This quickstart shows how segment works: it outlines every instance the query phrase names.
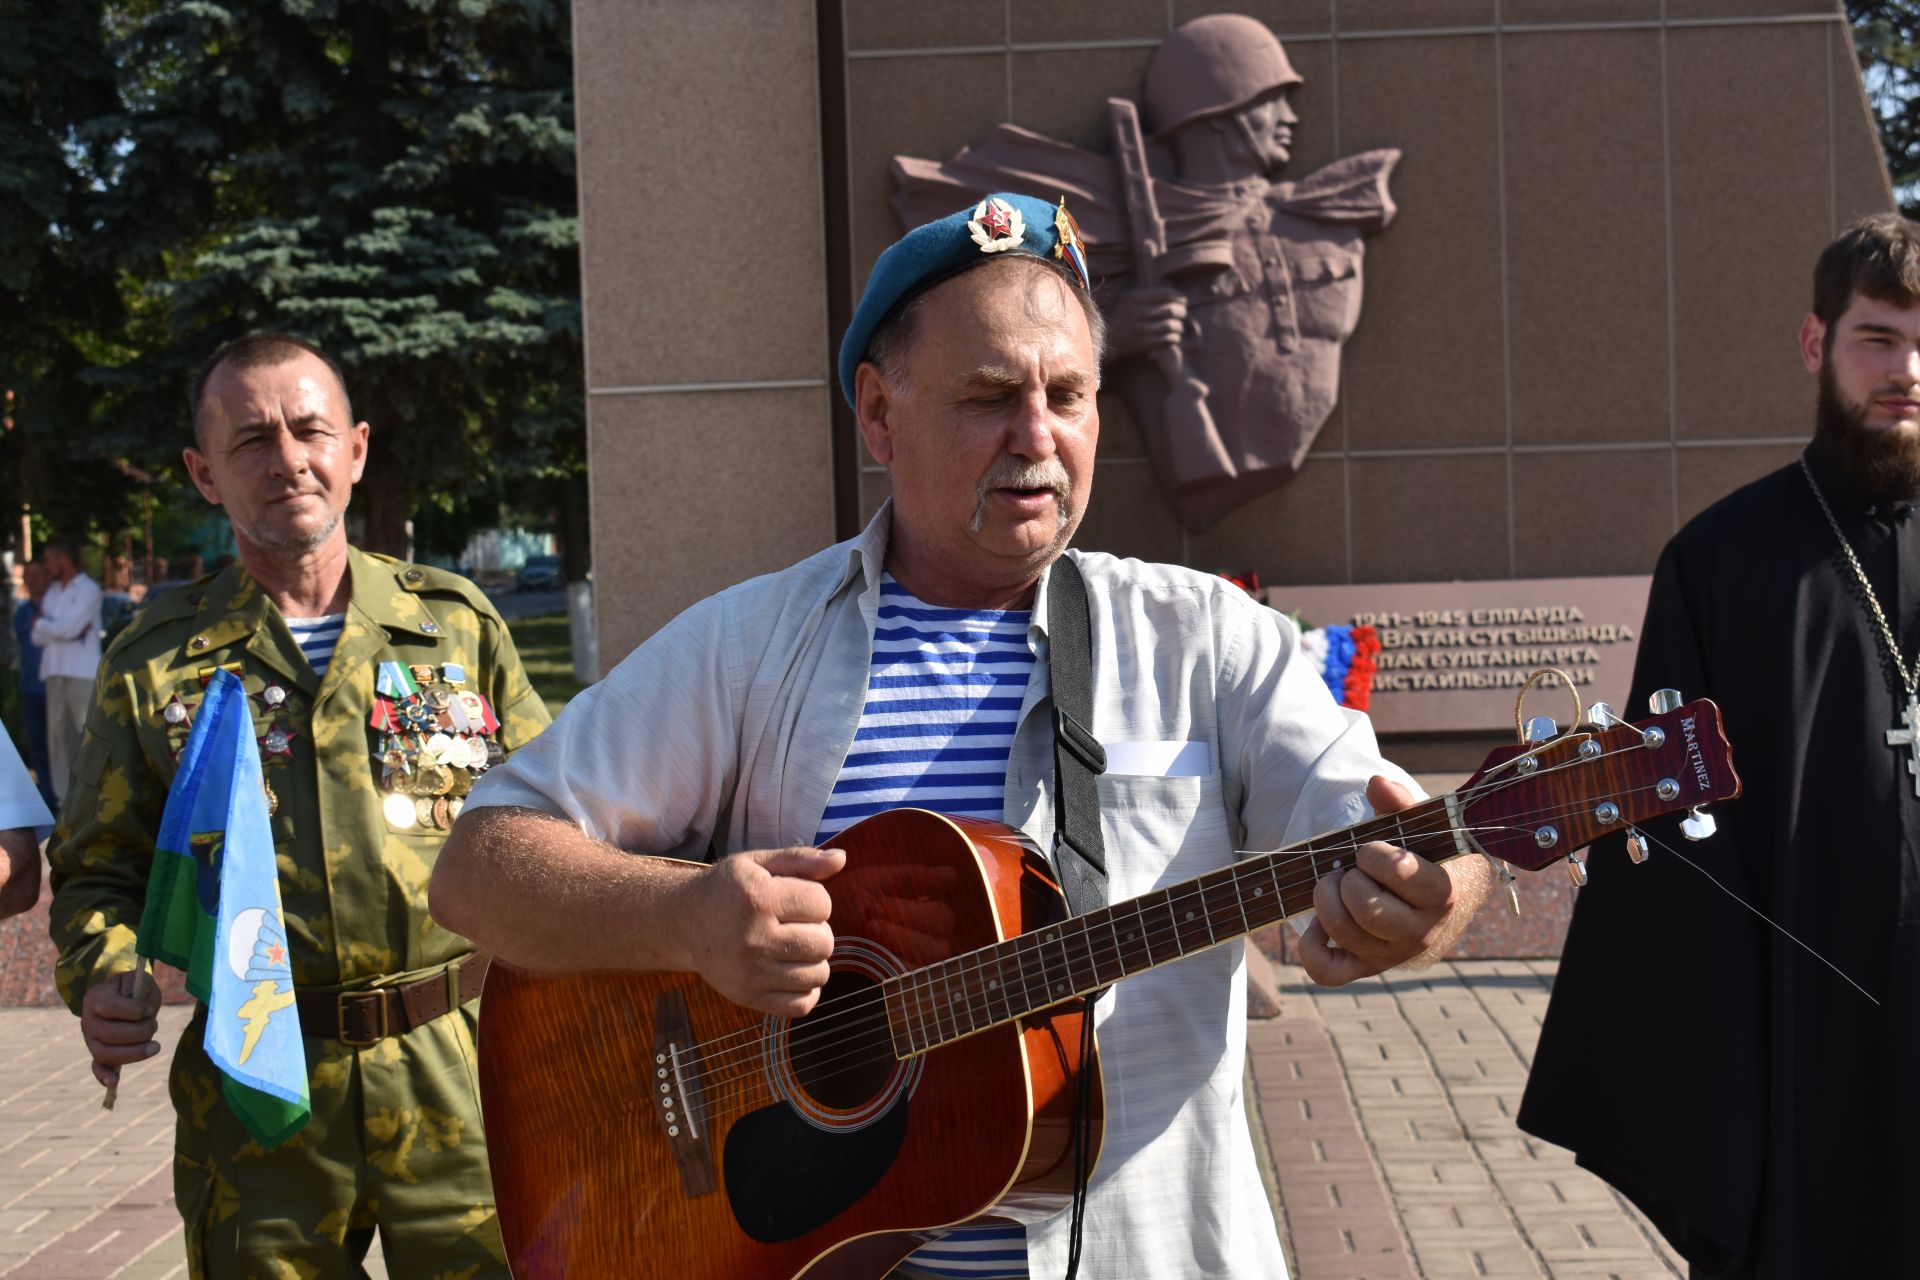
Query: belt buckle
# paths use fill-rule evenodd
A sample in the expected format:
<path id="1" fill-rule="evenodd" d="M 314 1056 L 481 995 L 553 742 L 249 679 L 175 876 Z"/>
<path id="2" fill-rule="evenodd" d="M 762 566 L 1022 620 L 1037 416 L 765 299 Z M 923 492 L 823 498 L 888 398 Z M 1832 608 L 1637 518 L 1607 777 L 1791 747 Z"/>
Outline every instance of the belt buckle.
<path id="1" fill-rule="evenodd" d="M 340 1041 L 349 1047 L 358 1048 L 371 1047 L 391 1034 L 390 1016 L 387 1002 L 380 991 L 356 992 L 343 991 L 336 994 L 336 1018 Z M 348 1033 L 346 1003 L 349 997 L 371 998 L 378 1013 L 377 1023 L 378 1029 L 370 1039 L 362 1040 L 351 1038 Z"/>

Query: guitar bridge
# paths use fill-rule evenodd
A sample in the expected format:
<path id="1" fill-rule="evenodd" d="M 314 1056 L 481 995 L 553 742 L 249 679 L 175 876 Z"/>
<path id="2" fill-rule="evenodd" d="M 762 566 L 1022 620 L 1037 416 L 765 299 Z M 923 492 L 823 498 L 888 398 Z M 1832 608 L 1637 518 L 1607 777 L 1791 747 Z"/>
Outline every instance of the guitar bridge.
<path id="1" fill-rule="evenodd" d="M 653 1111 L 673 1151 L 688 1199 L 712 1193 L 716 1186 L 712 1149 L 701 1123 L 701 1102 L 698 1089 L 698 1063 L 684 993 L 671 989 L 657 996 L 653 1020 L 652 1087 L 649 1092 L 658 1101 Z"/>

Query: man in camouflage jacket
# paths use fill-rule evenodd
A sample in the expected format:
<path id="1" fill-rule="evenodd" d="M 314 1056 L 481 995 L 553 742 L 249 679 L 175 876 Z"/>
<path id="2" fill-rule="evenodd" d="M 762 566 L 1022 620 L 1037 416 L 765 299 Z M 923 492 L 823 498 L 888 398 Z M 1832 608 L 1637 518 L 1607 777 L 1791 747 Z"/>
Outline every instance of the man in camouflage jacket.
<path id="1" fill-rule="evenodd" d="M 476 588 L 457 575 L 362 553 L 347 545 L 340 517 L 364 466 L 368 424 L 354 422 L 337 366 L 315 349 L 282 335 L 260 335 L 218 351 L 194 386 L 195 447 L 185 453 L 195 484 L 233 520 L 240 562 L 219 575 L 157 599 L 108 651 L 53 848 L 51 932 L 59 948 L 58 987 L 77 1014 L 101 1083 L 156 1052 L 153 998 L 133 997 L 134 945 L 165 796 L 206 680 L 220 666 L 237 672 L 250 695 L 261 746 L 291 964 L 308 1060 L 312 1118 L 298 1134 L 273 1150 L 256 1145 L 221 1099 L 219 1077 L 202 1050 L 204 1006 L 180 1041 L 169 1084 L 177 1121 L 175 1187 L 193 1276 L 355 1276 L 376 1227 L 394 1276 L 505 1276 L 476 1097 L 473 998 L 485 969 L 466 940 L 435 925 L 426 909 L 429 872 L 470 781 L 548 723 L 502 620 Z"/>

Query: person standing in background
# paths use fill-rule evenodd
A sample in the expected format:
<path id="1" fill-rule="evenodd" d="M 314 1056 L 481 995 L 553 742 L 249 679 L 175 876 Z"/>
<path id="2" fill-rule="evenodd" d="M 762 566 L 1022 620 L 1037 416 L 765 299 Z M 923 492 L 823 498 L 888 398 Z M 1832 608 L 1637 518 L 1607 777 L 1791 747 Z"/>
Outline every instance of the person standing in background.
<path id="1" fill-rule="evenodd" d="M 92 699 L 93 685 L 101 659 L 101 588 L 80 567 L 77 544 L 62 538 L 47 542 L 43 557 L 52 580 L 41 602 L 40 615 L 31 628 L 30 639 L 42 647 L 40 673 L 45 685 L 48 751 L 51 774 L 48 781 L 56 801 L 63 797 Z"/>
<path id="2" fill-rule="evenodd" d="M 26 763 L 32 770 L 37 791 L 50 809 L 56 806 L 48 744 L 46 687 L 41 670 L 42 647 L 33 640 L 32 631 L 50 582 L 50 576 L 44 560 L 34 560 L 23 565 L 23 579 L 28 598 L 16 603 L 12 616 L 13 634 L 16 640 L 19 669 L 18 683 L 26 751 Z"/>

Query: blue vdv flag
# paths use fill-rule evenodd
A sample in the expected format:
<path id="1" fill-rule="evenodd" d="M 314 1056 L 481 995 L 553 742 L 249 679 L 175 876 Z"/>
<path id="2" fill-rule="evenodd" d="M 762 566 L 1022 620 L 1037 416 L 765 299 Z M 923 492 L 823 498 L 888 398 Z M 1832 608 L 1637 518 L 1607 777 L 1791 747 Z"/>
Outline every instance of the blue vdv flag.
<path id="1" fill-rule="evenodd" d="M 186 970 L 188 989 L 208 1006 L 204 1050 L 223 1075 L 223 1096 L 258 1142 L 275 1146 L 301 1129 L 311 1114 L 305 1054 L 297 1013 L 264 783 L 247 697 L 239 678 L 222 669 L 213 675 L 182 754 L 163 814 L 139 938 L 138 951 Z"/>

